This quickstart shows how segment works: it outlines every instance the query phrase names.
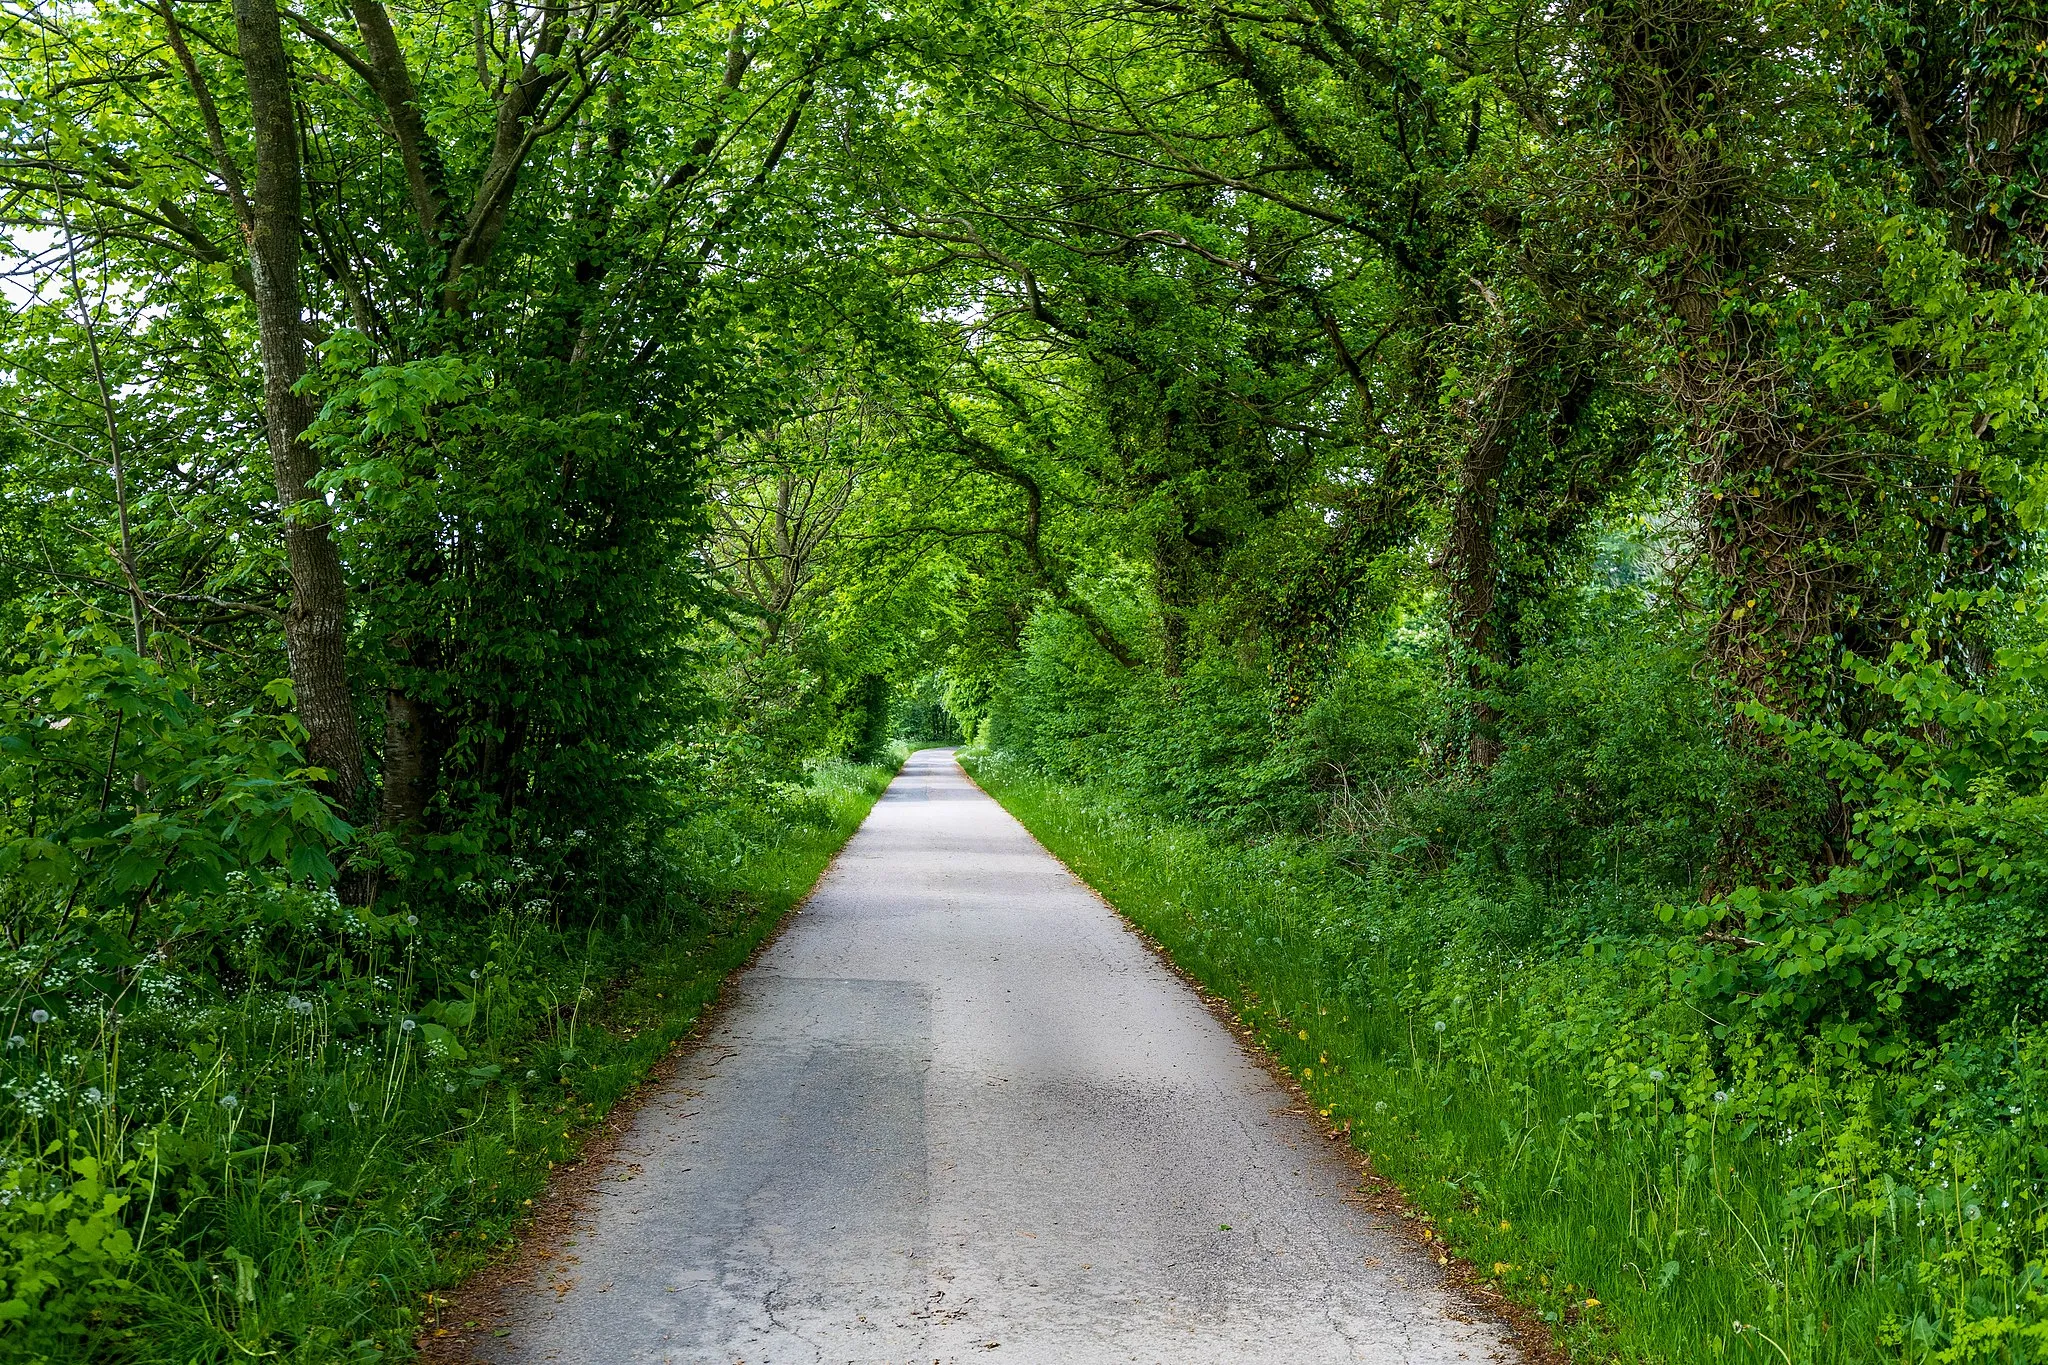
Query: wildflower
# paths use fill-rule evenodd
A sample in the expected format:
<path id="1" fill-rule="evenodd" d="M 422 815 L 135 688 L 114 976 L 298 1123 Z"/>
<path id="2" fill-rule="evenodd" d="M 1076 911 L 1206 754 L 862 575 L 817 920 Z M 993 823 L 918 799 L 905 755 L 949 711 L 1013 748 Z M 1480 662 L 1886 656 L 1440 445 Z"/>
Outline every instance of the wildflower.
<path id="1" fill-rule="evenodd" d="M 240 1102 L 237 1093 L 231 1092 L 222 1096 L 219 1101 L 220 1106 L 227 1110 L 232 1111 L 238 1107 Z"/>
<path id="2" fill-rule="evenodd" d="M 83 1098 L 88 1105 L 97 1106 L 104 1097 L 102 1092 L 96 1087 L 88 1087 L 83 1093 Z"/>
<path id="3" fill-rule="evenodd" d="M 1712 1097 L 1716 1105 L 1724 1105 L 1729 1101 L 1730 1097 L 1729 1092 L 1722 1090 L 1717 1090 Z"/>
<path id="4" fill-rule="evenodd" d="M 452 1094 L 456 1093 L 457 1087 L 453 1082 L 444 1083 L 444 1089 L 445 1093 Z"/>
<path id="5" fill-rule="evenodd" d="M 1659 1069 L 1651 1069 L 1647 1073 L 1649 1079 L 1654 1083 L 1661 1083 L 1665 1078 L 1665 1073 Z"/>
<path id="6" fill-rule="evenodd" d="M 26 1046 L 29 1040 L 21 1035 L 17 1034 L 9 1037 L 7 1044 L 10 1049 L 17 1049 Z"/>
<path id="7" fill-rule="evenodd" d="M 1383 1101 L 1375 1102 L 1374 1110 L 1376 1113 L 1383 1114 L 1387 1112 L 1389 1106 Z"/>
<path id="8" fill-rule="evenodd" d="M 408 1018 L 401 1021 L 400 1026 L 402 1032 L 407 1033 L 413 1032 L 417 1027 L 416 1022 L 412 1019 Z"/>
<path id="9" fill-rule="evenodd" d="M 480 980 L 481 973 L 479 969 L 472 968 L 469 973 L 469 976 L 472 981 Z"/>
<path id="10" fill-rule="evenodd" d="M 39 1008 L 32 1011 L 30 1017 L 32 1022 L 37 1025 L 48 1023 L 51 1017 L 47 1010 Z"/>
<path id="11" fill-rule="evenodd" d="M 419 921 L 419 917 L 415 914 L 408 914 L 406 917 L 406 922 L 409 927 L 418 925 Z"/>
<path id="12" fill-rule="evenodd" d="M 362 1105 L 357 1102 L 349 1102 L 348 1109 L 352 1116 L 360 1113 Z"/>
<path id="13" fill-rule="evenodd" d="M 1440 1034 L 1446 1030 L 1446 1023 L 1441 1020 L 1436 1020 L 1433 1025 L 1434 1031 Z"/>

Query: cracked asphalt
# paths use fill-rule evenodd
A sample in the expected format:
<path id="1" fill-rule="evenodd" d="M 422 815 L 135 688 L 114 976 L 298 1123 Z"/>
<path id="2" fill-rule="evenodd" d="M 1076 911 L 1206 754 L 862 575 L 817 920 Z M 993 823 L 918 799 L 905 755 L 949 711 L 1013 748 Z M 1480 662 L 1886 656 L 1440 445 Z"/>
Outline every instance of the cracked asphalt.
<path id="1" fill-rule="evenodd" d="M 566 1241 L 514 1301 L 485 1358 L 506 1362 L 1053 1362 L 1505 1362 L 1519 1359 L 1505 1332 L 1447 1289 L 1436 1266 L 1382 1217 L 1350 1201 L 1359 1177 L 1234 1038 L 1118 918 L 961 773 L 947 749 L 916 753 L 804 906 L 743 978 L 705 1040 L 636 1116 Z"/>

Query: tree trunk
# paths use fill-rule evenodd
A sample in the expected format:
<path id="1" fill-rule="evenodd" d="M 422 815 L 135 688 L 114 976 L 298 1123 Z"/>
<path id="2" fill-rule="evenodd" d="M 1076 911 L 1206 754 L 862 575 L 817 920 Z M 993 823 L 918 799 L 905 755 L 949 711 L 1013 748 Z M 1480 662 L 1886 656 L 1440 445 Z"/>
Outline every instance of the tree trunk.
<path id="1" fill-rule="evenodd" d="M 318 454 L 302 435 L 316 416 L 311 402 L 292 391 L 308 367 L 299 282 L 302 202 L 299 144 L 289 73 L 275 0 L 233 0 L 235 26 L 250 101 L 255 162 L 249 242 L 257 310 L 267 436 L 278 500 L 285 517 L 284 539 L 293 592 L 284 628 L 298 715 L 309 735 L 308 760 L 329 772 L 327 790 L 350 818 L 362 816 L 367 782 L 348 675 L 346 586 L 339 555 L 330 537 L 325 502 L 309 487 L 318 469 Z"/>
<path id="2" fill-rule="evenodd" d="M 382 757 L 382 782 L 379 828 L 398 833 L 416 832 L 424 823 L 427 810 L 438 788 L 441 748 L 438 718 L 433 708 L 408 694 L 403 688 L 387 689 Z"/>
<path id="3" fill-rule="evenodd" d="M 1463 454 L 1449 532 L 1441 567 L 1451 610 L 1451 629 L 1458 653 L 1457 664 L 1470 697 L 1468 753 L 1473 767 L 1484 771 L 1499 758 L 1498 711 L 1489 698 L 1498 651 L 1495 615 L 1499 596 L 1499 572 L 1496 539 L 1502 484 L 1511 451 L 1510 431 L 1528 406 L 1527 365 L 1521 357 L 1510 356 L 1508 368 Z"/>
<path id="4" fill-rule="evenodd" d="M 1730 282 L 1749 278 L 1758 254 L 1746 228 L 1766 202 L 1735 143 L 1758 136 L 1737 115 L 1762 60 L 1744 12 L 1719 0 L 1626 0 L 1598 13 L 1595 30 L 1605 52 L 1619 130 L 1624 202 L 1645 254 L 1665 260 L 1656 288 L 1679 343 L 1664 377 L 1701 454 L 1692 464 L 1701 548 L 1716 577 L 1717 601 L 1709 648 L 1721 677 L 1737 694 L 1795 716 L 1809 705 L 1809 676 L 1831 644 L 1844 569 L 1819 549 L 1838 528 L 1821 490 L 1830 481 L 1860 475 L 1860 465 L 1827 461 L 1785 408 L 1770 338 L 1758 336 L 1746 312 L 1725 308 Z"/>

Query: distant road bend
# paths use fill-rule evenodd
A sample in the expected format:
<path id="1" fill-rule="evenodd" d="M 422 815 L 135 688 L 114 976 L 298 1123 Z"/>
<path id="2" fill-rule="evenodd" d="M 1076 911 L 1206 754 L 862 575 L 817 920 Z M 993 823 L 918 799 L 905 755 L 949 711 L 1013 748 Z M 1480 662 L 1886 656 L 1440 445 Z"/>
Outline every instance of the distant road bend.
<path id="1" fill-rule="evenodd" d="M 549 1274 L 514 1294 L 485 1358 L 511 1364 L 890 1362 L 1506 1362 L 1518 1359 L 1504 1331 L 1460 1303 L 1431 1262 L 1369 1211 L 1347 1202 L 1357 1175 L 1179 979 L 1000 807 L 964 778 L 947 749 L 913 756 L 811 898 L 737 985 L 726 1009 L 668 1086 L 641 1108 Z"/>

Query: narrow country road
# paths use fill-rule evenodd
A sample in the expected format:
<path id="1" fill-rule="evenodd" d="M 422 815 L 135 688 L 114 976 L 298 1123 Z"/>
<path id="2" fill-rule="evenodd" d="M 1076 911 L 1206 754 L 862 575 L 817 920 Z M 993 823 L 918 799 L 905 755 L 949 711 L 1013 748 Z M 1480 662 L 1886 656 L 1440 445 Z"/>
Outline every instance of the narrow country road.
<path id="1" fill-rule="evenodd" d="M 1368 1210 L 1347 1202 L 1358 1177 L 1191 991 L 940 749 L 915 754 L 808 902 L 738 985 L 728 1007 L 669 1087 L 642 1107 L 552 1267 L 515 1296 L 488 1358 L 508 1363 L 743 1362 L 1448 1362 L 1516 1360 L 1506 1334 L 1441 1286 L 1437 1268 Z"/>

